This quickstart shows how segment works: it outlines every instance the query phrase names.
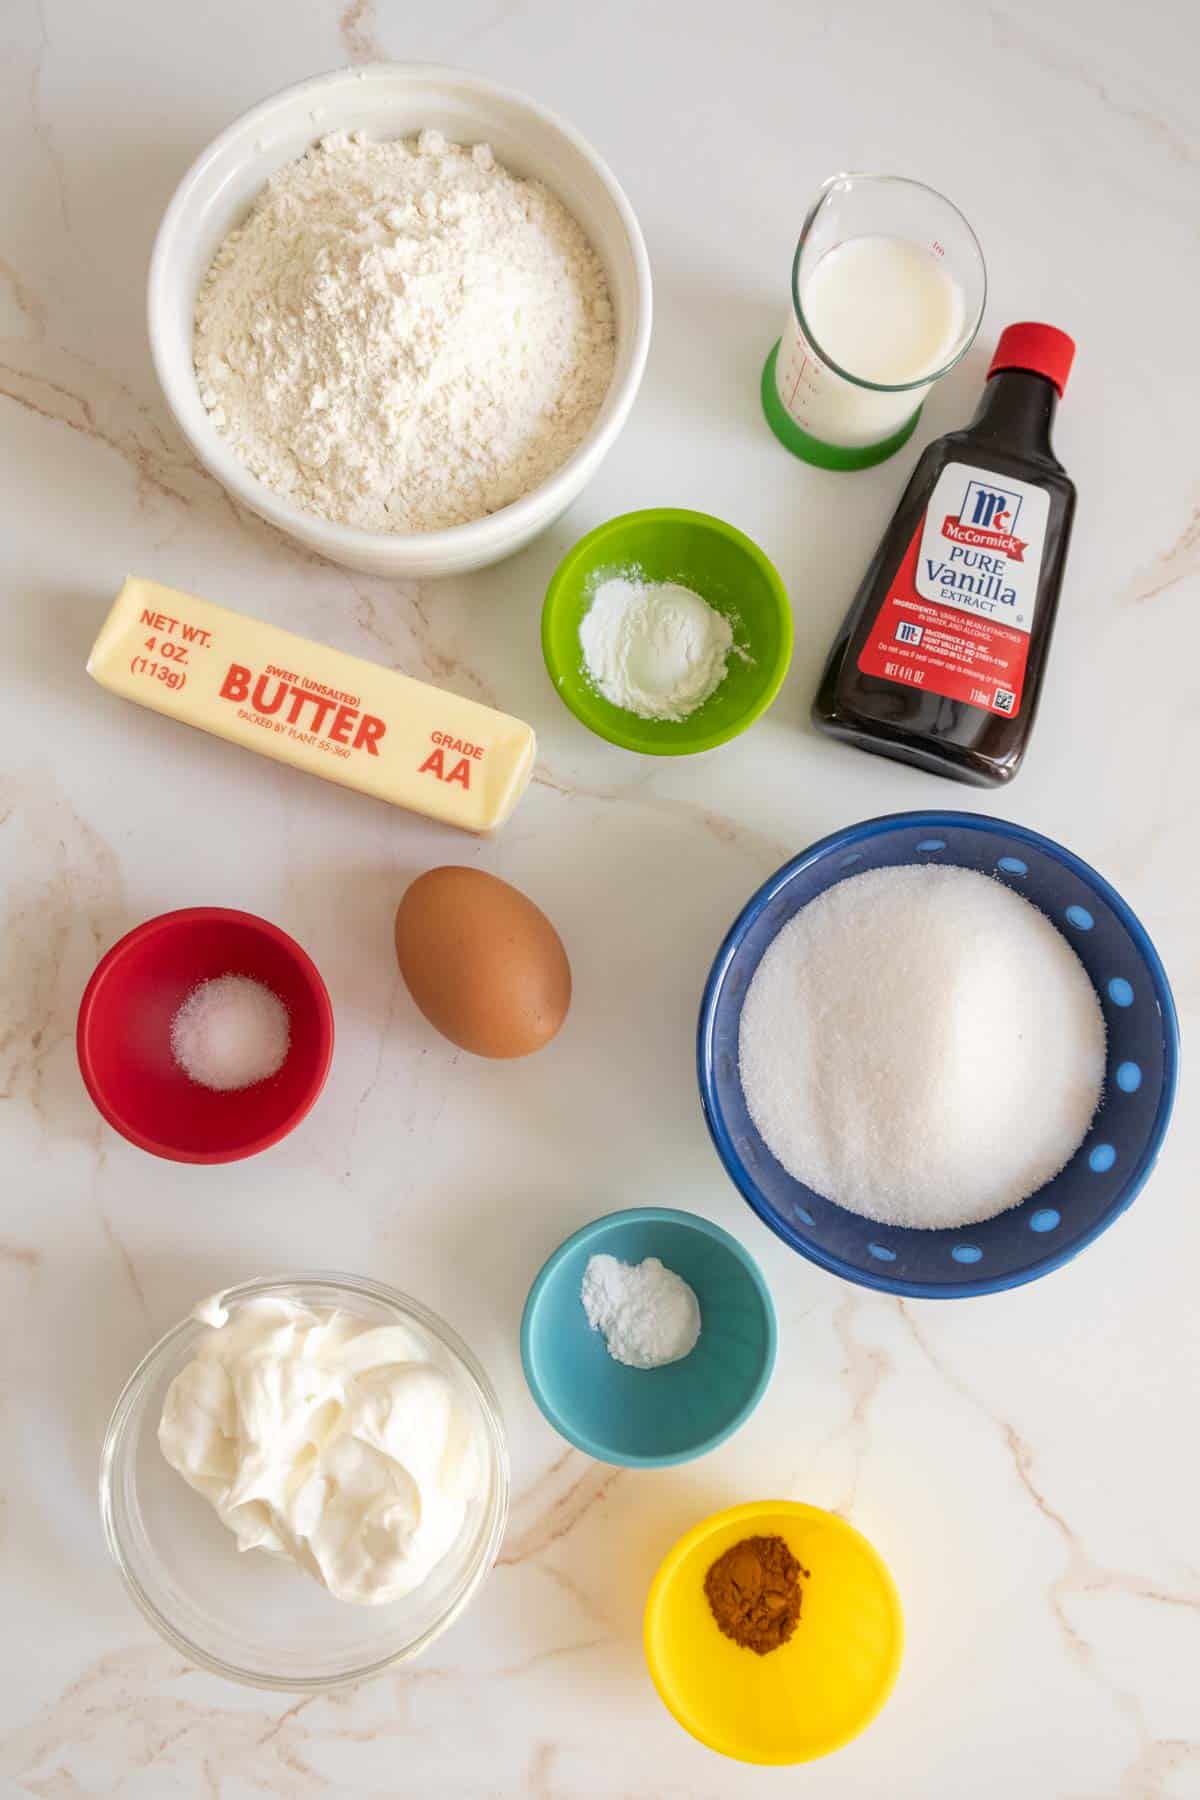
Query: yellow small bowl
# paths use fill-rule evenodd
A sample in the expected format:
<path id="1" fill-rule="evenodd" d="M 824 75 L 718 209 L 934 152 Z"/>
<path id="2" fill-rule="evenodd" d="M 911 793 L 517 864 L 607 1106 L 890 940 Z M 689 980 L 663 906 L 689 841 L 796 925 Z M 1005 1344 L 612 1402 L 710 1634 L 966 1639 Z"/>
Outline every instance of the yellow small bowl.
<path id="1" fill-rule="evenodd" d="M 890 1572 L 873 1546 L 843 1518 L 794 1500 L 743 1503 L 703 1520 L 675 1545 L 658 1570 L 649 1593 L 644 1624 L 645 1649 L 651 1675 L 665 1705 L 683 1727 L 706 1746 L 734 1759 L 761 1764 L 791 1764 L 815 1759 L 843 1747 L 871 1722 L 892 1692 L 903 1652 L 903 1622 L 899 1597 Z M 736 1542 L 751 1535 L 780 1535 L 806 1571 L 801 1617 L 793 1637 L 779 1649 L 762 1656 L 732 1643 L 717 1627 L 703 1589 L 710 1565 Z"/>

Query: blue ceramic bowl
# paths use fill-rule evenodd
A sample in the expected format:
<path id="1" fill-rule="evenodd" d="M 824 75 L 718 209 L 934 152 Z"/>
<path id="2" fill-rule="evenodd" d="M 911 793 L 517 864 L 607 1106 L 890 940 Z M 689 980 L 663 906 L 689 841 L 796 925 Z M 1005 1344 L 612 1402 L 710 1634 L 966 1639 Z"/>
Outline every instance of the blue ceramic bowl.
<path id="1" fill-rule="evenodd" d="M 716 1447 L 745 1421 L 766 1391 L 776 1356 L 776 1321 L 768 1288 L 752 1256 L 723 1229 L 689 1212 L 642 1207 L 603 1216 L 568 1238 L 543 1266 L 530 1291 L 523 1316 L 520 1350 L 530 1391 L 547 1420 L 568 1441 L 597 1460 L 630 1467 L 658 1467 L 685 1462 Z M 692 1286 L 701 1310 L 701 1335 L 691 1354 L 679 1361 L 650 1371 L 623 1366 L 609 1355 L 602 1334 L 590 1328 L 579 1293 L 588 1258 L 601 1252 L 633 1264 L 653 1255 Z"/>
<path id="2" fill-rule="evenodd" d="M 1148 935 L 1125 902 L 1097 872 L 1057 843 L 1017 825 L 981 815 L 936 811 L 896 814 L 860 823 L 817 843 L 781 868 L 753 895 L 721 946 L 704 992 L 699 1025 L 698 1068 L 704 1115 L 725 1168 L 760 1218 L 796 1250 L 825 1269 L 865 1286 L 904 1296 L 951 1298 L 997 1292 L 1035 1279 L 1066 1263 L 1110 1225 L 1133 1201 L 1152 1170 L 1168 1128 L 1177 1080 L 1178 1028 L 1168 979 Z M 1018 1207 L 964 1230 L 915 1230 L 872 1224 L 818 1195 L 790 1176 L 773 1157 L 750 1120 L 740 1083 L 738 1048 L 742 1004 L 758 963 L 776 934 L 800 909 L 839 880 L 873 869 L 927 861 L 974 869 L 1002 880 L 1042 909 L 1072 943 L 1099 993 L 1109 1034 L 1104 1100 L 1082 1146 L 1061 1173 Z"/>

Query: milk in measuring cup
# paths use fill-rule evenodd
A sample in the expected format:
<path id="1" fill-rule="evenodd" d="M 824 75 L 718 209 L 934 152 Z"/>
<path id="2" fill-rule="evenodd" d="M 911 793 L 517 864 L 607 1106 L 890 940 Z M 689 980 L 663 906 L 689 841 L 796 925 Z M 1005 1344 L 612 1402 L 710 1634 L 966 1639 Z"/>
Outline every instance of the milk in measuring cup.
<path id="1" fill-rule="evenodd" d="M 794 422 L 808 435 L 829 444 L 851 448 L 875 444 L 899 431 L 921 405 L 936 374 L 946 366 L 961 343 L 967 320 L 964 292 L 934 250 L 900 237 L 880 234 L 851 237 L 831 247 L 802 279 L 800 298 L 804 327 L 793 305 L 778 354 L 776 380 L 779 399 Z M 826 357 L 858 380 L 847 380 L 827 366 Z"/>

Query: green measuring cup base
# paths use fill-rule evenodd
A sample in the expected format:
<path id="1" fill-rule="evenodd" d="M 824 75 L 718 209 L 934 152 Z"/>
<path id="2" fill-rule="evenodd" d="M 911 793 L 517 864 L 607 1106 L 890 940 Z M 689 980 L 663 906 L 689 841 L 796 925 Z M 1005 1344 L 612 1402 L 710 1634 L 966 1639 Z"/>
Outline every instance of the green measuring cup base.
<path id="1" fill-rule="evenodd" d="M 874 466 L 886 460 L 903 447 L 915 430 L 922 408 L 918 407 L 897 433 L 874 445 L 850 448 L 829 444 L 806 433 L 794 422 L 779 399 L 775 376 L 777 357 L 780 345 L 778 340 L 770 352 L 763 369 L 760 392 L 764 414 L 774 434 L 794 455 L 814 465 L 833 470 L 850 471 Z"/>

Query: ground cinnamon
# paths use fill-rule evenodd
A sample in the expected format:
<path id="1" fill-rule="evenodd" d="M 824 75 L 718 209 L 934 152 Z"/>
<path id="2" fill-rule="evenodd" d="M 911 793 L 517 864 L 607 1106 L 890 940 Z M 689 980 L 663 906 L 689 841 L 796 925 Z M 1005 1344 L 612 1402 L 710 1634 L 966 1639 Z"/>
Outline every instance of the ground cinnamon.
<path id="1" fill-rule="evenodd" d="M 708 1570 L 703 1586 L 716 1622 L 721 1631 L 739 1645 L 763 1656 L 787 1643 L 799 1622 L 802 1598 L 801 1577 L 809 1577 L 780 1536 L 751 1536 L 731 1546 Z"/>

